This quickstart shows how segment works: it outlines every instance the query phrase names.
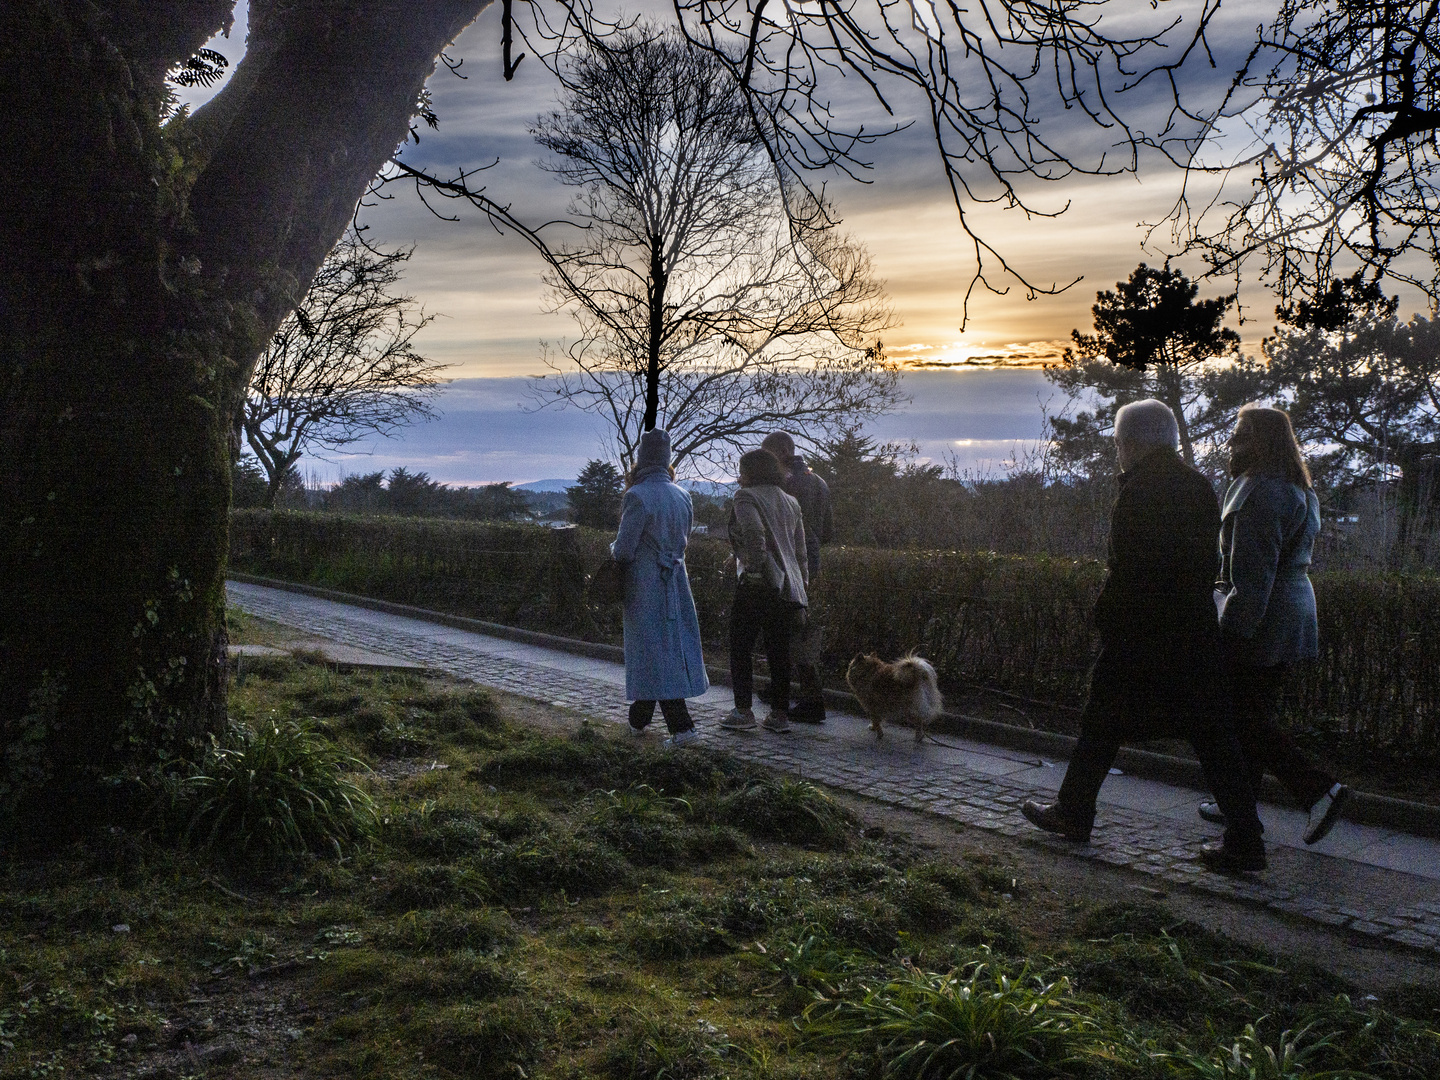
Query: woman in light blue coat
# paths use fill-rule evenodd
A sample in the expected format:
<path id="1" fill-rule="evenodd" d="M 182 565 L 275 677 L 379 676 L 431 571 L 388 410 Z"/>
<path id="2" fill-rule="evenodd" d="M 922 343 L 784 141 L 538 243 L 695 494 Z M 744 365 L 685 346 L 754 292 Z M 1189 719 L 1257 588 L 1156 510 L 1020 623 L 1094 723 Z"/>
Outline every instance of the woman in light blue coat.
<path id="1" fill-rule="evenodd" d="M 702 695 L 710 688 L 702 654 L 698 620 L 684 561 L 693 515 L 690 494 L 672 482 L 670 440 L 665 430 L 656 429 L 643 434 L 623 502 L 618 536 L 611 546 L 612 557 L 627 565 L 623 619 L 626 695 L 630 701 L 629 722 L 632 734 L 641 735 L 659 703 L 671 736 L 665 744 L 676 748 L 699 738 L 684 699 Z"/>
<path id="2" fill-rule="evenodd" d="M 1236 729 L 1257 792 L 1265 770 L 1272 772 L 1300 806 L 1311 813 L 1303 839 L 1311 845 L 1330 832 L 1349 790 L 1307 756 L 1276 721 L 1280 696 L 1293 665 L 1318 657 L 1318 627 L 1314 592 L 1307 572 L 1320 523 L 1318 500 L 1287 413 L 1277 409 L 1249 405 L 1241 410 L 1229 445 L 1231 482 L 1223 503 L 1220 539 L 1221 579 L 1216 589 L 1222 640 L 1226 645 Z M 1216 808 L 1204 803 L 1201 814 L 1214 820 Z"/>

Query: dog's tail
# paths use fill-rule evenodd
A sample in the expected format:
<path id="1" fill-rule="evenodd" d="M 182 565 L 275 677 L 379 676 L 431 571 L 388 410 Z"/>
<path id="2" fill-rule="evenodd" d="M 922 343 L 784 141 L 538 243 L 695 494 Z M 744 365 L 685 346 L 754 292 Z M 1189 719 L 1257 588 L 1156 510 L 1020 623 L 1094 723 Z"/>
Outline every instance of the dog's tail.
<path id="1" fill-rule="evenodd" d="M 927 721 L 932 720 L 939 715 L 943 707 L 943 699 L 938 687 L 936 672 L 932 665 L 923 658 L 910 654 L 896 662 L 896 677 L 902 684 L 914 690 L 914 710 Z"/>

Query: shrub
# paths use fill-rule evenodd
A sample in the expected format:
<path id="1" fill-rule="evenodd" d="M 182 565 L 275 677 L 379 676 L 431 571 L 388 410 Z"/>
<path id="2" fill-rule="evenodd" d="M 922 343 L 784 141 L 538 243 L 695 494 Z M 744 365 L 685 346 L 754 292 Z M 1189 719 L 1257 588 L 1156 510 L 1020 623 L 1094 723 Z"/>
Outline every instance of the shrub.
<path id="1" fill-rule="evenodd" d="M 184 786 L 194 801 L 184 838 L 238 860 L 266 860 L 329 848 L 335 851 L 371 836 L 377 823 L 375 803 L 350 775 L 366 766 L 300 722 L 271 719 L 254 726 L 232 724 L 223 739 L 213 739 L 198 775 L 187 778 Z"/>
<path id="2" fill-rule="evenodd" d="M 1105 571 L 1097 560 L 970 551 L 891 550 L 851 547 L 826 550 L 826 587 L 818 592 L 811 614 L 826 630 L 824 664 L 837 677 L 857 652 L 874 651 L 890 658 L 915 648 L 934 663 L 944 685 L 985 686 L 1072 706 L 1080 703 L 1097 642 L 1088 620 Z M 509 624 L 609 641 L 621 639 L 619 607 L 590 605 L 584 594 L 585 574 L 604 560 L 609 534 L 586 529 L 558 532 L 533 526 L 237 509 L 231 516 L 231 566 L 240 569 Z M 1433 760 L 1440 741 L 1440 575 L 1334 572 L 1314 574 L 1322 652 L 1317 664 L 1305 665 L 1283 706 L 1291 725 L 1306 726 L 1320 718 L 1358 745 L 1402 756 L 1419 752 Z M 729 548 L 722 542 L 698 536 L 689 545 L 687 564 L 705 643 L 717 653 L 724 650 L 732 581 L 723 569 Z"/>

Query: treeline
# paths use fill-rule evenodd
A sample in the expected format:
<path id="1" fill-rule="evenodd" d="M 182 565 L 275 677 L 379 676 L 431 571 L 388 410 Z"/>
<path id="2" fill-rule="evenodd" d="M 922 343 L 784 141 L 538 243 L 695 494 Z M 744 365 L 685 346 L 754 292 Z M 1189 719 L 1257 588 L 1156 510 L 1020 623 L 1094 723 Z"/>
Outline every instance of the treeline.
<path id="1" fill-rule="evenodd" d="M 488 521 L 508 521 L 526 519 L 537 509 L 526 492 L 514 490 L 507 482 L 474 487 L 445 485 L 430 478 L 428 474 L 397 467 L 386 474 L 383 470 L 348 476 L 331 488 L 309 487 L 292 467 L 279 488 L 276 506 L 286 509 L 304 509 L 370 515 L 390 515 Z M 265 503 L 267 484 L 265 473 L 253 458 L 242 458 L 236 464 L 232 481 L 233 504 L 236 509 L 262 508 Z"/>

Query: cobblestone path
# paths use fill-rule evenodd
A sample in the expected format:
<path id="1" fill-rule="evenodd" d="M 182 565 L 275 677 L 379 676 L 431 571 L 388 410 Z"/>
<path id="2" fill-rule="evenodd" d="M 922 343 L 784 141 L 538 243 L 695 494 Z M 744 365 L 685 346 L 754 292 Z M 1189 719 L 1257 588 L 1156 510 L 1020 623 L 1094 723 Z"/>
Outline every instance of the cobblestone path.
<path id="1" fill-rule="evenodd" d="M 705 746 L 721 747 L 740 758 L 893 805 L 932 814 L 1072 856 L 1129 868 L 1164 882 L 1248 902 L 1362 935 L 1440 954 L 1440 842 L 1343 822 L 1325 842 L 1307 850 L 1298 840 L 1305 816 L 1275 807 L 1262 807 L 1271 864 L 1265 873 L 1228 877 L 1207 872 L 1194 858 L 1200 843 L 1216 835 L 1194 812 L 1197 792 L 1116 774 L 1106 782 L 1092 843 L 1080 847 L 1035 830 L 1018 813 L 1026 798 L 1052 799 L 1063 774 L 1063 763 L 951 738 L 917 746 L 906 730 L 876 743 L 862 719 L 833 713 L 823 728 L 794 725 L 787 735 L 724 733 L 717 724 L 731 704 L 728 690 L 719 687 L 690 704 Z M 363 647 L 599 719 L 626 721 L 622 665 L 267 587 L 231 581 L 229 600 L 247 612 L 349 645 Z"/>

